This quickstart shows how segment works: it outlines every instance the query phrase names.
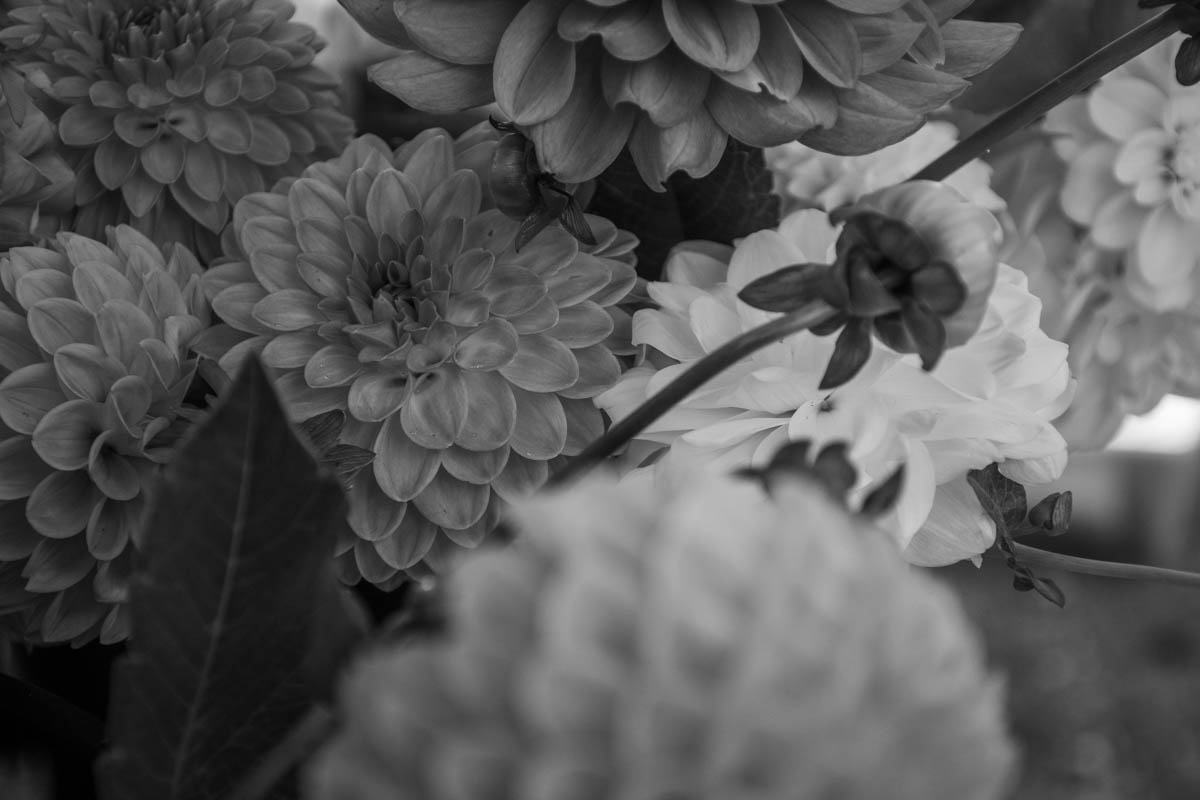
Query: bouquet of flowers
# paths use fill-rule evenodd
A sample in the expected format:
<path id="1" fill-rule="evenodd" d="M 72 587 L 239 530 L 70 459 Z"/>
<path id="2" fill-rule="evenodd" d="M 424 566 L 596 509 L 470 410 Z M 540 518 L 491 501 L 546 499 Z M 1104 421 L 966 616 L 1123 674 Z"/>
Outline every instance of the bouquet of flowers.
<path id="1" fill-rule="evenodd" d="M 1019 757 L 1005 720 L 1004 692 L 954 594 L 922 568 L 999 558 L 1016 587 L 1064 603 L 1046 567 L 1089 568 L 1016 540 L 1066 531 L 1072 494 L 1049 490 L 1074 449 L 1103 446 L 1127 414 L 1147 411 L 1168 393 L 1200 394 L 1199 199 L 1197 3 L 1175 3 L 985 125 L 952 103 L 1016 44 L 1022 26 L 969 15 L 970 0 L 355 0 L 297 11 L 284 0 L 8 0 L 0 26 L 0 703 L 53 760 L 0 766 L 0 797 L 202 798 L 681 797 L 1003 798 L 1014 785 Z M 36 653 L 65 651 L 72 676 L 112 687 L 101 719 L 40 687 Z"/>

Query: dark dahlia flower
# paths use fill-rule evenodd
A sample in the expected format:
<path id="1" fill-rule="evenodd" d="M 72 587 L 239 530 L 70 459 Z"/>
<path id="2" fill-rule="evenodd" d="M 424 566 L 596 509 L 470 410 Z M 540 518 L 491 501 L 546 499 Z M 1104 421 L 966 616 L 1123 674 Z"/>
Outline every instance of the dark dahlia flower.
<path id="1" fill-rule="evenodd" d="M 627 144 L 644 179 L 654 187 L 678 169 L 698 178 L 714 169 L 730 136 L 754 147 L 774 146 L 798 139 L 818 149 L 841 153 L 869 152 L 899 140 L 919 129 L 927 113 L 945 103 L 969 85 L 965 78 L 991 66 L 1015 41 L 1016 26 L 952 20 L 971 0 L 440 0 L 410 0 L 383 5 L 373 0 L 342 0 L 369 33 L 412 48 L 372 69 L 372 79 L 415 107 L 442 113 L 493 101 L 534 140 L 544 168 L 570 183 L 596 177 Z M 395 20 L 379 9 L 393 7 Z"/>
<path id="2" fill-rule="evenodd" d="M 59 233 L 49 247 L 16 247 L 0 259 L 0 367 L 6 377 L 0 382 L 0 595 L 0 628 L 33 642 L 119 641 L 129 633 L 125 603 L 132 555 L 145 502 L 145 491 L 194 415 L 183 403 L 197 366 L 189 344 L 211 319 L 200 285 L 201 265 L 187 249 L 175 245 L 164 253 L 144 235 L 126 226 L 111 229 L 106 244 L 74 233 Z"/>
<path id="3" fill-rule="evenodd" d="M 14 62 L 47 97 L 45 106 L 77 174 L 75 202 L 79 210 L 72 229 L 101 239 L 108 224 L 127 223 L 161 243 L 181 242 L 205 258 L 213 254 L 233 204 L 246 194 L 269 187 L 280 177 L 299 172 L 305 163 L 337 153 L 352 134 L 352 122 L 338 111 L 334 79 L 311 62 L 322 45 L 311 28 L 291 21 L 292 6 L 272 0 L 56 0 L 10 11 L 14 23 L 0 33 L 0 43 L 14 53 Z"/>
<path id="4" fill-rule="evenodd" d="M 345 578 L 386 584 L 421 563 L 436 570 L 459 547 L 475 547 L 497 524 L 503 501 L 529 493 L 546 479 L 550 460 L 575 453 L 602 431 L 602 417 L 590 399 L 614 384 L 621 370 L 612 350 L 614 331 L 628 331 L 628 316 L 614 307 L 636 282 L 632 252 L 637 240 L 597 216 L 587 216 L 597 244 L 583 245 L 557 225 L 544 229 L 518 252 L 514 242 L 520 223 L 494 208 L 483 180 L 497 142 L 495 132 L 485 123 L 455 141 L 442 130 L 429 131 L 394 151 L 373 135 L 356 139 L 338 159 L 312 165 L 297 179 L 280 182 L 272 192 L 251 194 L 238 203 L 223 243 L 230 258 L 216 262 L 202 279 L 215 311 L 227 324 L 209 330 L 198 347 L 232 373 L 247 354 L 257 350 L 278 376 L 276 384 L 292 417 L 301 421 L 335 409 L 347 412 L 339 441 L 375 452 L 370 469 L 361 469 L 349 488 L 352 532 L 338 547 Z"/>
<path id="5" fill-rule="evenodd" d="M 57 151 L 58 142 L 53 126 L 41 112 L 28 105 L 28 97 L 9 99 L 0 96 L 0 250 L 31 243 L 39 234 L 57 229 L 59 216 L 73 207 L 72 192 L 74 173 Z"/>

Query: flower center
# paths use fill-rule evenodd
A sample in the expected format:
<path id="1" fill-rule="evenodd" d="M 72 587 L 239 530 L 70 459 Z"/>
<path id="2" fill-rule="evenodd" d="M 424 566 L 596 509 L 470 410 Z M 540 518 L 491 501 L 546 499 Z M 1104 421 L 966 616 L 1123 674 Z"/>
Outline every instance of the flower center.
<path id="1" fill-rule="evenodd" d="M 110 56 L 133 57 L 153 57 L 173 49 L 194 36 L 205 37 L 204 20 L 199 8 L 201 0 L 145 0 L 123 10 L 111 10 L 98 18 L 99 28 L 97 35 L 106 45 L 105 50 Z"/>

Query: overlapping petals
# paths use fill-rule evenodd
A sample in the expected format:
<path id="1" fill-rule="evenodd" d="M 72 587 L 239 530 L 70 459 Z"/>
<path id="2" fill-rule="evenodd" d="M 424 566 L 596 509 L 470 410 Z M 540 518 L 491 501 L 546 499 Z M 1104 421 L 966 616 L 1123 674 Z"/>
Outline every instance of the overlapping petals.
<path id="1" fill-rule="evenodd" d="M 119 641 L 128 634 L 127 585 L 147 489 L 195 413 L 183 404 L 198 364 L 189 347 L 211 318 L 200 284 L 201 266 L 185 248 L 175 246 L 164 253 L 143 235 L 125 226 L 113 230 L 106 244 L 72 233 L 59 233 L 50 248 L 17 247 L 0 260 L 4 304 L 0 308 L 0 364 L 6 377 L 0 382 L 0 414 L 4 435 L 0 454 L 0 622 L 33 642 Z"/>
<path id="2" fill-rule="evenodd" d="M 439 642 L 381 649 L 355 666 L 340 694 L 342 729 L 311 766 L 305 796 L 311 800 L 399 797 L 451 798 L 483 785 L 494 798 L 590 797 L 797 798 L 986 800 L 1001 797 L 1015 759 L 1004 730 L 1000 686 L 986 675 L 980 650 L 953 596 L 926 576 L 906 568 L 878 530 L 849 516 L 815 485 L 789 478 L 766 495 L 754 481 L 708 475 L 664 494 L 603 479 L 518 505 L 518 541 L 511 549 L 475 554 L 452 578 L 448 638 Z"/>
<path id="3" fill-rule="evenodd" d="M 417 108 L 445 113 L 495 101 L 503 113 L 527 131 L 536 144 L 543 167 L 570 183 L 596 177 L 627 144 L 646 183 L 656 188 L 675 170 L 702 177 L 716 166 L 729 136 L 752 146 L 772 146 L 800 138 L 816 148 L 837 153 L 868 153 L 917 131 L 927 115 L 967 87 L 965 78 L 987 68 L 1015 41 L 1016 27 L 954 20 L 966 3 L 935 3 L 924 0 L 717 0 L 701 3 L 666 0 L 413 0 L 395 4 L 392 18 L 373 0 L 350 0 L 345 4 L 368 31 L 408 50 L 372 69 L 373 80 Z"/>
<path id="4" fill-rule="evenodd" d="M 31 243 L 41 234 L 52 233 L 59 227 L 60 217 L 72 209 L 74 174 L 58 151 L 58 143 L 54 128 L 43 114 L 31 105 L 27 97 L 10 99 L 0 95 L 0 250 Z"/>
<path id="5" fill-rule="evenodd" d="M 337 153 L 352 134 L 352 122 L 336 110 L 335 80 L 311 63 L 321 44 L 312 29 L 289 21 L 291 6 L 264 0 L 171 0 L 161 3 L 125 3 L 118 0 L 58 0 L 11 10 L 12 25 L 0 32 L 0 39 L 15 55 L 15 63 L 46 95 L 45 107 L 77 175 L 74 201 L 79 210 L 71 230 L 101 239 L 108 224 L 128 223 L 159 243 L 180 242 L 204 258 L 211 256 L 234 203 L 244 195 L 268 187 L 281 177 L 299 172 L 305 163 Z"/>
<path id="6" fill-rule="evenodd" d="M 784 199 L 784 214 L 802 208 L 818 207 L 828 211 L 853 202 L 865 195 L 907 180 L 958 142 L 957 132 L 953 125 L 940 121 L 930 121 L 907 139 L 869 154 L 854 156 L 835 156 L 795 142 L 767 149 L 765 156 L 775 178 L 775 191 Z M 994 212 L 1003 210 L 1005 203 L 990 187 L 991 168 L 985 163 L 976 159 L 946 178 L 945 183 L 976 205 Z"/>
<path id="7" fill-rule="evenodd" d="M 903 355 L 877 342 L 860 372 L 832 392 L 818 388 L 836 344 L 828 338 L 802 333 L 761 350 L 715 378 L 651 426 L 630 449 L 626 464 L 633 468 L 658 454 L 647 474 L 668 485 L 685 465 L 705 460 L 721 470 L 763 465 L 781 443 L 808 438 L 817 446 L 836 439 L 850 442 L 850 458 L 861 470 L 855 501 L 903 462 L 906 466 L 905 486 L 896 510 L 882 520 L 914 563 L 944 564 L 979 555 L 991 543 L 995 530 L 975 499 L 964 492 L 966 471 L 1000 461 L 1006 474 L 1026 484 L 1053 480 L 1066 464 L 1065 442 L 1050 423 L 1069 404 L 1074 386 L 1066 363 L 1067 347 L 1048 338 L 1038 326 L 1041 303 L 1028 292 L 1024 275 L 1002 264 L 994 285 L 984 280 L 973 325 L 964 325 L 959 346 L 947 349 L 934 371 L 924 372 L 916 355 Z M 737 292 L 749 282 L 789 264 L 831 261 L 836 232 L 821 212 L 806 209 L 788 216 L 778 231 L 756 232 L 733 249 L 702 243 L 681 244 L 667 262 L 667 282 L 650 284 L 649 293 L 659 307 L 635 313 L 632 341 L 649 347 L 647 361 L 625 374 L 619 384 L 596 401 L 617 420 L 671 381 L 679 372 L 736 335 L 773 317 L 738 300 Z M 971 252 L 983 237 L 947 220 L 946 232 L 959 231 L 964 254 Z M 936 226 L 932 216 L 921 220 L 919 227 Z M 928 524 L 952 518 L 953 525 Z M 894 201 L 880 204 L 897 212 Z"/>
<path id="8" fill-rule="evenodd" d="M 299 178 L 282 182 L 271 192 L 251 194 L 238 204 L 224 243 L 230 256 L 204 274 L 204 287 L 224 325 L 213 329 L 199 347 L 231 372 L 248 352 L 258 351 L 278 376 L 277 384 L 291 415 L 299 421 L 337 408 L 348 413 L 340 441 L 374 451 L 373 469 L 361 471 L 350 489 L 352 535 L 338 546 L 345 577 L 387 584 L 406 570 L 439 566 L 459 547 L 474 547 L 496 526 L 503 502 L 521 496 L 546 480 L 550 460 L 577 452 L 602 431 L 602 419 L 590 398 L 613 385 L 621 370 L 611 347 L 628 333 L 628 316 L 614 308 L 637 280 L 632 264 L 636 240 L 599 217 L 587 218 L 598 244 L 583 246 L 557 225 L 545 229 L 517 253 L 513 242 L 520 224 L 494 208 L 480 175 L 487 170 L 497 139 L 486 123 L 456 140 L 435 129 L 393 151 L 375 137 L 358 138 L 337 159 L 312 165 Z"/>

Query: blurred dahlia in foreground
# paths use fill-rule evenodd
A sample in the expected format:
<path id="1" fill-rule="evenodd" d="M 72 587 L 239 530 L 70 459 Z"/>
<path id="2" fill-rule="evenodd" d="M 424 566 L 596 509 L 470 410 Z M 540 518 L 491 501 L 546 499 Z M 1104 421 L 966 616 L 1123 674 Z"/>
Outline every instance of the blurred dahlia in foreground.
<path id="1" fill-rule="evenodd" d="M 205 260 L 215 252 L 219 233 L 228 220 L 232 205 L 247 193 L 263 190 L 285 175 L 294 174 L 313 159 L 331 156 L 341 149 L 354 131 L 351 121 L 337 110 L 336 81 L 311 63 L 321 44 L 312 28 L 288 21 L 293 7 L 274 0 L 91 0 L 54 0 L 9 11 L 13 24 L 0 32 L 0 44 L 12 51 L 16 65 L 46 97 L 44 104 L 77 174 L 74 232 L 102 239 L 106 226 L 126 222 L 159 243 L 180 242 Z"/>
<path id="2" fill-rule="evenodd" d="M 1177 34 L 1108 74 L 1086 95 L 1070 99 L 1047 114 L 1045 129 L 1056 136 L 1055 147 L 1069 167 L 1060 195 L 1063 210 L 1073 221 L 1087 228 L 1091 242 L 1104 249 L 1127 253 L 1122 280 L 1129 293 L 1140 303 L 1155 311 L 1193 309 L 1200 306 L 1200 109 L 1200 86 L 1183 87 L 1176 82 L 1174 58 L 1185 37 Z"/>
<path id="3" fill-rule="evenodd" d="M 834 156 L 795 142 L 768 149 L 765 154 L 767 162 L 775 177 L 775 192 L 783 198 L 785 215 L 801 208 L 819 208 L 829 211 L 857 200 L 867 194 L 907 180 L 958 142 L 957 130 L 949 122 L 931 121 L 905 140 L 872 153 L 858 156 Z M 989 186 L 991 170 L 986 163 L 976 160 L 957 170 L 943 182 L 977 205 L 992 211 L 1004 209 L 1004 202 Z"/>
<path id="4" fill-rule="evenodd" d="M 555 224 L 516 253 L 513 242 L 520 224 L 494 208 L 479 174 L 485 174 L 496 146 L 496 132 L 485 122 L 455 141 L 444 131 L 431 129 L 394 152 L 374 136 L 358 138 L 336 159 L 310 166 L 298 179 L 281 182 L 273 192 L 252 194 L 238 204 L 224 243 L 229 256 L 204 275 L 204 287 L 225 325 L 213 329 L 198 347 L 231 372 L 253 350 L 279 375 L 276 385 L 292 417 L 300 421 L 337 408 L 348 413 L 339 441 L 374 451 L 373 467 L 358 474 L 350 491 L 352 535 L 338 546 L 344 578 L 385 584 L 423 560 L 436 570 L 455 549 L 475 546 L 497 525 L 502 503 L 531 491 L 547 478 L 549 460 L 576 452 L 602 432 L 602 417 L 589 399 L 613 385 L 621 369 L 611 349 L 617 331 L 628 341 L 628 316 L 613 307 L 634 285 L 633 238 L 599 217 L 587 218 L 598 244 L 585 247 Z"/>
<path id="5" fill-rule="evenodd" d="M 869 524 L 851 517 L 814 484 L 793 478 L 774 482 L 771 497 L 750 480 L 707 476 L 664 494 L 599 479 L 523 502 L 516 507 L 517 542 L 507 550 L 474 554 L 451 579 L 449 632 L 444 640 L 378 650 L 353 667 L 341 691 L 342 730 L 308 768 L 308 800 L 372 800 L 397 797 L 454 798 L 485 794 L 497 798 L 826 798 L 849 800 L 987 800 L 1002 797 L 1015 758 L 1003 722 L 1002 686 L 985 671 L 980 649 L 952 593 L 900 562 L 886 538 Z"/>
<path id="6" fill-rule="evenodd" d="M 1039 329 L 1040 302 L 1028 292 L 1022 273 L 1000 264 L 997 279 L 970 283 L 970 275 L 984 265 L 995 271 L 999 229 L 992 216 L 933 184 L 911 184 L 879 193 L 875 198 L 931 195 L 898 215 L 927 237 L 935 252 L 962 272 L 972 289 L 974 324 L 948 325 L 950 343 L 932 373 L 922 369 L 920 359 L 875 342 L 861 372 L 831 391 L 819 388 L 836 346 L 832 340 L 804 332 L 767 347 L 726 370 L 642 432 L 625 457 L 627 468 L 657 461 L 634 475 L 667 486 L 698 462 L 725 470 L 762 465 L 785 441 L 811 438 L 818 445 L 838 438 L 850 443 L 849 456 L 862 473 L 854 491 L 855 502 L 902 463 L 906 465 L 905 484 L 897 509 L 881 520 L 915 564 L 940 565 L 978 556 L 994 542 L 995 528 L 966 483 L 966 472 L 998 461 L 1007 476 L 1028 485 L 1058 478 L 1066 462 L 1065 442 L 1050 423 L 1070 403 L 1073 388 L 1063 344 L 1051 340 Z M 737 292 L 750 282 L 789 264 L 832 261 L 837 232 L 820 211 L 803 210 L 786 217 L 779 230 L 754 233 L 734 249 L 702 242 L 681 244 L 667 262 L 667 282 L 649 284 L 649 293 L 660 308 L 637 311 L 633 321 L 633 343 L 648 346 L 645 363 L 627 372 L 617 386 L 596 400 L 614 419 L 621 419 L 697 360 L 737 335 L 776 316 L 739 301 Z M 879 206 L 900 211 L 904 204 L 874 200 Z"/>
<path id="7" fill-rule="evenodd" d="M 757 148 L 799 139 L 826 152 L 861 153 L 898 141 L 919 128 L 928 114 L 969 86 L 965 79 L 997 61 L 1014 43 L 1019 27 L 950 19 L 971 2 L 928 3 L 924 0 L 715 0 L 705 3 L 664 0 L 413 0 L 395 3 L 393 16 L 373 0 L 346 0 L 345 5 L 367 30 L 387 42 L 413 48 L 371 69 L 372 80 L 416 108 L 447 113 L 492 102 L 534 140 L 543 167 L 569 183 L 597 177 L 627 144 L 643 179 L 655 189 L 675 170 L 702 177 L 717 165 L 729 136 Z"/>
<path id="8" fill-rule="evenodd" d="M 5 435 L 0 450 L 0 627 L 33 642 L 115 642 L 128 636 L 126 593 L 146 491 L 195 413 L 183 404 L 197 366 L 189 345 L 211 319 L 200 285 L 201 264 L 183 247 L 168 248 L 166 255 L 144 236 L 125 225 L 111 230 L 107 245 L 73 233 L 59 233 L 49 248 L 17 247 L 0 259 L 3 294 L 0 364 L 6 376 L 0 383 L 0 413 Z"/>
<path id="9" fill-rule="evenodd" d="M 59 215 L 72 211 L 74 174 L 57 150 L 58 143 L 54 128 L 43 114 L 28 104 L 27 97 L 11 101 L 6 97 L 0 97 L 0 251 L 32 242 L 40 235 L 54 232 L 59 226 Z"/>

